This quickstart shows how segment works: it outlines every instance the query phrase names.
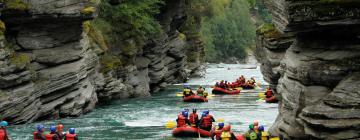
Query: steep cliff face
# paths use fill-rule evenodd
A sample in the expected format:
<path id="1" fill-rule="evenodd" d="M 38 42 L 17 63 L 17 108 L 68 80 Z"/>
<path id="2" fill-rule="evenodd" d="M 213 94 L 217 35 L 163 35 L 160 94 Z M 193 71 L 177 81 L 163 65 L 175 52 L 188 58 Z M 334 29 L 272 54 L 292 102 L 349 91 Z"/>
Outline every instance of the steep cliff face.
<path id="1" fill-rule="evenodd" d="M 358 81 L 360 68 L 359 35 L 360 2 L 356 1 L 323 1 L 325 0 L 310 1 L 271 0 L 267 3 L 274 18 L 274 23 L 279 36 L 274 36 L 264 33 L 258 32 L 258 58 L 262 64 L 262 71 L 266 79 L 275 90 L 277 95 L 281 100 L 279 107 L 279 116 L 271 131 L 275 134 L 277 133 L 285 138 L 290 139 L 303 139 L 308 138 L 331 139 L 353 139 L 360 138 L 358 125 L 359 119 L 359 85 Z M 290 37 L 293 43 L 284 41 L 284 36 Z"/>
<path id="2" fill-rule="evenodd" d="M 150 95 L 150 91 L 157 91 L 169 84 L 183 81 L 188 76 L 185 71 L 186 57 L 184 49 L 185 39 L 179 34 L 178 29 L 187 17 L 184 10 L 185 1 L 167 0 L 157 18 L 162 26 L 164 33 L 158 38 L 149 40 L 141 49 L 133 53 L 131 58 L 127 59 L 128 63 L 120 68 L 109 72 L 103 72 L 104 66 L 102 61 L 109 58 L 101 47 L 87 31 L 83 32 L 84 21 L 94 19 L 94 9 L 90 6 L 97 5 L 86 0 L 31 0 L 4 1 L 9 5 L 2 13 L 2 19 L 6 25 L 6 34 L 0 37 L 0 118 L 16 124 L 30 122 L 38 120 L 72 116 L 78 116 L 93 109 L 98 100 L 103 101 Z M 117 48 L 108 48 L 117 56 L 125 55 Z M 110 55 L 111 64 L 116 63 L 118 59 L 113 59 Z"/>
<path id="3" fill-rule="evenodd" d="M 101 82 L 97 82 L 97 90 L 99 94 L 99 100 L 105 100 L 144 96 L 149 96 L 151 92 L 156 92 L 170 84 L 182 82 L 187 78 L 188 74 L 185 72 L 186 58 L 184 45 L 186 44 L 184 36 L 178 30 L 186 19 L 185 8 L 185 1 L 171 0 L 167 0 L 162 8 L 160 13 L 156 17 L 162 27 L 162 32 L 146 41 L 144 45 L 136 46 L 135 52 L 133 49 L 124 49 L 129 47 L 128 44 L 122 44 L 121 42 L 115 46 L 109 48 L 106 53 L 111 53 L 115 58 L 126 62 L 122 65 L 105 73 L 101 73 L 97 81 L 103 81 Z M 117 4 L 122 4 L 119 2 L 112 6 L 117 6 Z M 126 40 L 134 40 L 134 38 L 129 38 Z"/>

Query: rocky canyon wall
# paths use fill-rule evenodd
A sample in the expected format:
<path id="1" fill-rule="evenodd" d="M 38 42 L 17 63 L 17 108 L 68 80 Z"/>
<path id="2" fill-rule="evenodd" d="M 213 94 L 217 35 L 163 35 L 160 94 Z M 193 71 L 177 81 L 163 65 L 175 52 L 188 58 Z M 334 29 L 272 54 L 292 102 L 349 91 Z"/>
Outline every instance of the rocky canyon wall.
<path id="1" fill-rule="evenodd" d="M 360 86 L 359 82 L 360 60 L 359 34 L 360 4 L 358 1 L 350 1 L 304 0 L 300 1 L 282 0 L 268 0 L 267 4 L 273 16 L 273 22 L 276 28 L 265 27 L 258 29 L 257 56 L 258 60 L 262 64 L 261 69 L 265 79 L 276 92 L 276 96 L 280 99 L 279 108 L 279 115 L 274 125 L 271 129 L 272 134 L 277 134 L 287 139 L 356 139 L 360 138 L 359 115 L 360 95 L 359 90 Z"/>
<path id="2" fill-rule="evenodd" d="M 92 6 L 97 5 L 86 0 L 16 0 L 4 2 L 9 5 L 2 11 L 2 19 L 7 27 L 5 33 L 0 36 L 0 119 L 9 121 L 14 124 L 32 122 L 38 120 L 66 117 L 75 117 L 92 110 L 97 103 L 110 100 L 144 96 L 149 96 L 151 92 L 157 91 L 169 84 L 184 81 L 188 75 L 185 70 L 187 63 L 184 48 L 186 41 L 181 35 L 178 30 L 186 19 L 185 7 L 185 0 L 167 0 L 160 13 L 157 17 L 164 31 L 162 37 L 147 42 L 141 50 L 137 50 L 129 61 L 134 62 L 107 73 L 102 71 L 103 64 L 101 62 L 104 51 L 94 40 L 95 39 L 83 31 L 84 22 L 96 18 L 96 13 Z M 110 51 L 117 52 L 117 48 L 111 48 Z M 124 55 L 120 53 L 115 55 Z"/>

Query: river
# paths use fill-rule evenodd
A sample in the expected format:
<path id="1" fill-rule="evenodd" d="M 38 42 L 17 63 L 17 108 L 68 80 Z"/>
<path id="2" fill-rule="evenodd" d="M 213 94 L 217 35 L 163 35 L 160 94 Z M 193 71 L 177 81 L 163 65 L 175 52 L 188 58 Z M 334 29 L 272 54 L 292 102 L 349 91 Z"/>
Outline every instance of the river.
<path id="1" fill-rule="evenodd" d="M 258 96 L 258 92 L 262 91 L 266 84 L 263 85 L 261 89 L 242 91 L 244 94 L 234 95 L 215 96 L 206 103 L 186 103 L 182 102 L 181 97 L 176 97 L 176 93 L 181 91 L 182 84 L 169 86 L 167 89 L 153 94 L 152 97 L 123 100 L 110 102 L 105 105 L 98 106 L 95 110 L 85 115 L 75 118 L 68 118 L 51 121 L 46 121 L 8 127 L 8 132 L 13 139 L 18 140 L 28 140 L 32 139 L 32 133 L 35 129 L 35 125 L 42 122 L 48 128 L 51 124 L 55 124 L 59 122 L 63 123 L 66 129 L 70 127 L 75 127 L 80 139 L 83 140 L 101 140 L 144 139 L 150 140 L 159 139 L 176 139 L 171 136 L 171 130 L 164 128 L 164 124 L 168 121 L 176 119 L 178 113 L 185 108 L 196 108 L 200 110 L 209 109 L 211 114 L 216 118 L 223 118 L 226 123 L 230 123 L 234 132 L 241 133 L 247 130 L 248 124 L 256 120 L 265 126 L 265 129 L 269 128 L 275 120 L 278 113 L 278 109 L 277 104 L 267 104 L 263 102 L 257 102 Z M 212 85 L 216 81 L 222 79 L 232 81 L 242 74 L 248 77 L 255 77 L 259 82 L 264 83 L 258 66 L 256 69 L 253 65 L 233 65 L 220 64 L 216 65 L 209 65 L 203 78 L 191 78 L 188 83 L 195 89 L 198 85 Z M 207 89 L 211 94 L 211 88 Z"/>

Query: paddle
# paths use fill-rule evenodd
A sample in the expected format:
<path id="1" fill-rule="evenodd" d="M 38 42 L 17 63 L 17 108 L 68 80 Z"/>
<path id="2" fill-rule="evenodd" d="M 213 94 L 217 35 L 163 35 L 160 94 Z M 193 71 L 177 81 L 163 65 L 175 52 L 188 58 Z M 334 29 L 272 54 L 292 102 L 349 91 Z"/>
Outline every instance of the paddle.
<path id="1" fill-rule="evenodd" d="M 177 123 L 174 121 L 169 121 L 165 123 L 165 128 L 167 129 L 171 129 L 176 127 Z"/>
<path id="2" fill-rule="evenodd" d="M 259 94 L 258 92 L 258 97 L 261 99 L 265 99 L 265 94 L 261 92 Z"/>

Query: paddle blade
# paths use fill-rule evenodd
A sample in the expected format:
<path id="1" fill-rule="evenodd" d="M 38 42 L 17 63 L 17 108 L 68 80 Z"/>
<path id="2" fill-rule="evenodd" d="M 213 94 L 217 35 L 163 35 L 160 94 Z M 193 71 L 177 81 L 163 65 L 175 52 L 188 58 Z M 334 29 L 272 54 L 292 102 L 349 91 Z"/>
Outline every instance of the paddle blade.
<path id="1" fill-rule="evenodd" d="M 258 92 L 258 97 L 261 99 L 265 99 L 265 94 L 261 92 L 259 94 Z"/>
<path id="2" fill-rule="evenodd" d="M 239 90 L 243 90 L 243 88 L 242 87 L 238 87 L 233 89 Z"/>
<path id="3" fill-rule="evenodd" d="M 166 121 L 165 128 L 170 129 L 175 128 L 177 124 L 176 123 L 175 121 L 168 121 L 167 123 Z"/>
<path id="4" fill-rule="evenodd" d="M 184 95 L 182 94 L 184 93 L 180 92 L 176 94 L 176 96 L 181 97 Z"/>
<path id="5" fill-rule="evenodd" d="M 280 138 L 278 137 L 274 137 L 270 138 L 270 140 L 280 140 Z"/>

